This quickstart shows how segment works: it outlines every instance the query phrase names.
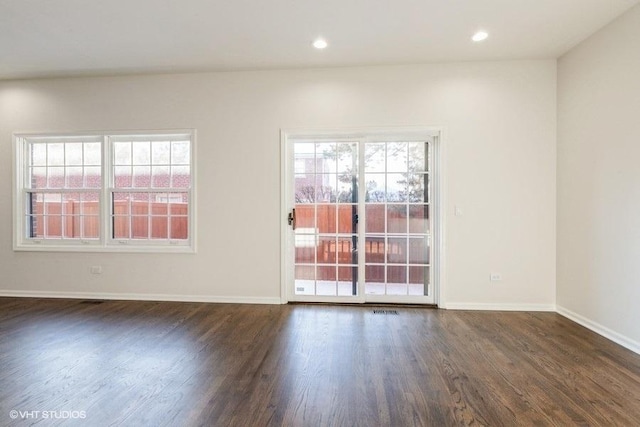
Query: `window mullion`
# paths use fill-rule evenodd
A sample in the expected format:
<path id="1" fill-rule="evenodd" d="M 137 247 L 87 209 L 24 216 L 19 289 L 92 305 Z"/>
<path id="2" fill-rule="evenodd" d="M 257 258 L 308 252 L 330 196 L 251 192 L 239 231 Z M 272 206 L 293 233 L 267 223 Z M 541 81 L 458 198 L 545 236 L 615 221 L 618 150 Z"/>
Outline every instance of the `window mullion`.
<path id="1" fill-rule="evenodd" d="M 101 179 L 101 194 L 99 203 L 100 229 L 99 238 L 102 246 L 106 245 L 110 236 L 113 236 L 112 208 L 113 205 L 112 200 L 113 194 L 109 191 L 113 184 L 112 173 L 112 165 L 113 161 L 112 148 L 112 143 L 109 136 L 104 136 L 102 140 Z"/>

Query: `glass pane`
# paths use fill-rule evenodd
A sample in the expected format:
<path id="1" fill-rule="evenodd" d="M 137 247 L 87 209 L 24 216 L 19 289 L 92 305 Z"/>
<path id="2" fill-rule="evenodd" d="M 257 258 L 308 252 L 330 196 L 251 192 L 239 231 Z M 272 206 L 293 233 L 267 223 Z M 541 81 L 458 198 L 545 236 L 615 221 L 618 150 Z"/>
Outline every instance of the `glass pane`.
<path id="1" fill-rule="evenodd" d="M 295 293 L 301 295 L 315 295 L 315 266 L 295 266 L 295 271 L 294 275 L 295 279 Z"/>
<path id="2" fill-rule="evenodd" d="M 84 184 L 83 181 L 83 167 L 72 166 L 70 167 L 66 167 L 66 181 L 65 186 L 68 188 L 82 188 Z"/>
<path id="3" fill-rule="evenodd" d="M 92 215 L 90 216 L 85 216 L 81 217 L 82 219 L 83 235 L 82 233 L 83 238 L 99 238 L 99 234 L 100 226 L 99 217 Z"/>
<path id="4" fill-rule="evenodd" d="M 190 166 L 171 166 L 171 186 L 175 188 L 190 188 Z"/>
<path id="5" fill-rule="evenodd" d="M 80 215 L 66 215 L 62 217 L 63 225 L 63 238 L 68 239 L 77 238 L 81 238 L 81 230 Z"/>
<path id="6" fill-rule="evenodd" d="M 65 155 L 64 154 L 65 144 L 61 143 L 48 143 L 47 146 L 47 165 L 52 166 L 64 166 L 64 159 Z"/>
<path id="7" fill-rule="evenodd" d="M 130 193 L 131 203 L 131 211 L 132 215 L 149 215 L 149 201 L 150 193 Z"/>
<path id="8" fill-rule="evenodd" d="M 295 203 L 315 203 L 315 175 L 295 175 Z"/>
<path id="9" fill-rule="evenodd" d="M 190 165 L 190 143 L 187 141 L 171 141 L 171 165 Z"/>
<path id="10" fill-rule="evenodd" d="M 151 239 L 168 239 L 168 217 L 164 216 L 151 216 Z"/>
<path id="11" fill-rule="evenodd" d="M 385 205 L 366 205 L 365 208 L 366 214 L 366 218 L 365 229 L 367 233 L 385 233 Z"/>
<path id="12" fill-rule="evenodd" d="M 113 216 L 113 235 L 116 239 L 120 238 L 125 239 L 129 239 L 130 235 L 129 216 Z"/>
<path id="13" fill-rule="evenodd" d="M 84 193 L 79 196 L 81 201 L 79 204 L 80 210 L 80 214 L 85 215 L 93 215 L 98 216 L 100 212 L 99 213 L 99 208 L 100 193 Z"/>
<path id="14" fill-rule="evenodd" d="M 357 225 L 354 221 L 354 217 L 358 214 L 357 205 L 338 205 L 338 233 L 346 234 L 351 233 L 357 233 Z"/>
<path id="15" fill-rule="evenodd" d="M 170 218 L 171 235 L 170 238 L 173 239 L 178 239 L 183 240 L 188 239 L 188 217 L 184 216 L 180 216 L 176 217 L 175 216 Z"/>
<path id="16" fill-rule="evenodd" d="M 151 160 L 150 143 L 148 142 L 132 142 L 132 161 L 134 165 L 149 165 Z"/>
<path id="17" fill-rule="evenodd" d="M 315 171 L 315 144 L 311 143 L 296 143 L 294 146 L 294 155 L 295 173 L 304 175 L 309 174 L 313 174 Z"/>
<path id="18" fill-rule="evenodd" d="M 338 157 L 337 162 L 337 170 L 339 174 L 353 175 L 357 175 L 358 168 L 357 159 L 357 144 L 353 143 L 338 143 L 337 146 Z"/>
<path id="19" fill-rule="evenodd" d="M 62 195 L 53 193 L 49 193 L 47 194 L 43 194 L 44 206 L 44 213 L 47 215 L 57 215 L 61 213 Z"/>
<path id="20" fill-rule="evenodd" d="M 65 167 L 48 167 L 47 170 L 48 177 L 47 178 L 47 188 L 62 188 L 64 185 L 64 175 Z"/>
<path id="21" fill-rule="evenodd" d="M 132 236 L 133 239 L 149 239 L 149 216 L 131 216 Z"/>
<path id="22" fill-rule="evenodd" d="M 414 264 L 429 264 L 429 244 L 428 237 L 424 236 L 425 237 L 411 237 L 409 240 L 409 263 Z"/>
<path id="23" fill-rule="evenodd" d="M 428 174 L 409 174 L 407 178 L 408 184 L 409 198 L 409 202 L 414 203 L 429 203 L 428 194 Z"/>
<path id="24" fill-rule="evenodd" d="M 407 179 L 406 174 L 399 174 L 387 174 L 386 192 L 387 202 L 403 202 L 407 201 Z"/>
<path id="25" fill-rule="evenodd" d="M 64 146 L 66 147 L 65 152 L 65 166 L 81 166 L 83 163 L 83 143 L 68 143 Z"/>
<path id="26" fill-rule="evenodd" d="M 336 238 L 332 236 L 319 236 L 319 242 L 317 258 L 317 263 L 324 264 L 336 264 L 336 253 L 337 249 L 336 242 Z"/>
<path id="27" fill-rule="evenodd" d="M 389 143 L 387 146 L 387 172 L 407 172 L 407 143 Z"/>
<path id="28" fill-rule="evenodd" d="M 316 238 L 312 235 L 307 235 L 304 239 L 302 234 L 296 234 L 295 257 L 295 264 L 311 264 L 315 263 L 316 246 L 314 243 Z M 301 236 L 300 240 L 297 236 Z M 308 244 L 309 241 L 312 244 Z"/>
<path id="29" fill-rule="evenodd" d="M 28 187 L 30 183 L 30 188 L 37 189 L 42 188 L 46 188 L 47 174 L 47 167 L 34 167 L 30 169 L 30 182 L 26 184 Z"/>
<path id="30" fill-rule="evenodd" d="M 115 176 L 114 179 L 114 183 L 116 188 L 128 188 L 132 187 L 133 180 L 132 179 L 132 170 L 131 166 L 114 166 L 114 172 Z"/>
<path id="31" fill-rule="evenodd" d="M 365 182 L 366 190 L 365 201 L 371 203 L 383 203 L 385 200 L 385 174 L 365 174 Z"/>
<path id="32" fill-rule="evenodd" d="M 115 142 L 113 145 L 114 155 L 114 159 L 115 165 L 132 165 L 131 142 Z"/>
<path id="33" fill-rule="evenodd" d="M 316 146 L 316 173 L 335 173 L 337 170 L 336 164 L 337 152 L 337 144 L 333 143 L 317 143 Z"/>
<path id="34" fill-rule="evenodd" d="M 170 165 L 170 141 L 155 141 L 151 143 L 152 159 L 152 164 L 157 165 Z"/>
<path id="35" fill-rule="evenodd" d="M 150 208 L 150 214 L 157 216 L 168 216 L 169 207 L 168 202 L 173 195 L 172 193 L 156 193 L 152 195 L 152 202 Z"/>
<path id="36" fill-rule="evenodd" d="M 337 201 L 340 203 L 357 203 L 357 190 L 358 186 L 357 182 L 357 178 L 348 174 L 338 175 L 337 190 Z"/>
<path id="37" fill-rule="evenodd" d="M 385 263 L 385 241 L 384 237 L 373 237 L 367 235 L 365 239 L 365 261 L 368 263 Z"/>
<path id="38" fill-rule="evenodd" d="M 186 193 L 171 193 L 173 197 L 169 202 L 169 213 L 174 216 L 188 216 L 188 203 L 186 203 L 187 195 Z"/>
<path id="39" fill-rule="evenodd" d="M 384 295 L 385 293 L 385 267 L 377 265 L 365 265 L 365 294 Z"/>
<path id="40" fill-rule="evenodd" d="M 294 240 L 295 238 L 295 244 L 296 252 L 300 248 L 314 248 L 314 252 L 317 246 L 318 240 L 317 236 L 314 234 L 309 234 L 315 231 L 312 229 L 299 229 L 299 228 L 295 230 Z"/>
<path id="41" fill-rule="evenodd" d="M 409 163 L 408 161 L 409 168 L 409 172 L 421 172 L 428 171 L 428 165 L 426 161 L 427 159 L 426 153 L 427 149 L 427 143 L 421 142 L 413 142 L 408 144 L 409 156 Z"/>
<path id="42" fill-rule="evenodd" d="M 26 223 L 28 227 L 27 237 L 32 238 L 40 238 L 44 237 L 44 215 L 27 215 L 26 218 Z"/>
<path id="43" fill-rule="evenodd" d="M 387 205 L 387 233 L 407 233 L 407 205 Z"/>
<path id="44" fill-rule="evenodd" d="M 337 220 L 336 215 L 336 205 L 317 205 L 316 210 L 316 222 L 319 233 L 336 233 Z M 296 218 L 297 216 L 297 210 L 296 212 Z"/>
<path id="45" fill-rule="evenodd" d="M 61 212 L 65 215 L 75 215 L 81 213 L 80 202 L 80 194 L 76 193 L 66 193 L 61 195 L 62 197 L 62 207 Z"/>
<path id="46" fill-rule="evenodd" d="M 84 143 L 84 166 L 97 166 L 101 165 L 101 156 L 102 144 L 98 142 L 93 143 Z"/>
<path id="47" fill-rule="evenodd" d="M 168 188 L 170 185 L 170 170 L 169 166 L 152 166 L 152 186 L 158 188 Z"/>
<path id="48" fill-rule="evenodd" d="M 388 237 L 387 256 L 387 261 L 390 263 L 399 263 L 403 264 L 407 262 L 407 257 L 406 250 L 407 239 L 403 237 Z"/>
<path id="49" fill-rule="evenodd" d="M 351 296 L 357 294 L 357 282 L 356 285 L 356 289 L 354 289 L 354 279 L 357 279 L 357 267 L 344 267 L 340 266 L 338 269 L 338 296 Z"/>
<path id="50" fill-rule="evenodd" d="M 311 230 L 311 232 L 315 232 L 315 205 L 296 205 L 295 209 L 296 211 L 295 215 L 296 219 L 296 230 L 306 228 Z"/>
<path id="51" fill-rule="evenodd" d="M 316 197 L 315 201 L 318 203 L 335 203 L 337 200 L 337 176 L 334 174 L 320 174 L 316 176 Z"/>
<path id="52" fill-rule="evenodd" d="M 424 266 L 409 266 L 409 283 L 412 284 L 427 285 L 429 282 L 429 267 Z"/>
<path id="53" fill-rule="evenodd" d="M 407 282 L 407 266 L 387 266 L 387 287 L 386 291 L 387 295 L 407 295 L 408 291 Z"/>
<path id="54" fill-rule="evenodd" d="M 101 183 L 101 168 L 94 166 L 84 167 L 84 176 L 85 186 L 91 188 L 100 188 L 102 184 Z"/>
<path id="55" fill-rule="evenodd" d="M 364 152 L 365 158 L 365 172 L 385 172 L 385 143 L 369 143 L 365 145 Z"/>
<path id="56" fill-rule="evenodd" d="M 409 295 L 427 295 L 428 291 L 429 277 L 429 267 L 409 266 L 409 282 L 408 291 Z"/>
<path id="57" fill-rule="evenodd" d="M 45 216 L 45 237 L 62 238 L 62 216 L 58 214 L 53 214 Z M 56 210 L 59 212 L 59 203 L 58 205 Z"/>
<path id="58" fill-rule="evenodd" d="M 131 211 L 131 206 L 129 193 L 113 193 L 113 215 L 129 215 Z"/>
<path id="59" fill-rule="evenodd" d="M 317 269 L 316 295 L 334 296 L 337 295 L 337 281 L 336 266 L 318 266 Z"/>
<path id="60" fill-rule="evenodd" d="M 429 221 L 428 217 L 429 211 L 429 205 L 413 205 L 409 207 L 409 233 L 429 233 Z"/>
<path id="61" fill-rule="evenodd" d="M 357 253 L 353 251 L 354 239 L 358 239 L 355 235 L 350 237 L 339 237 L 337 241 L 337 262 L 340 264 L 357 264 Z"/>
<path id="62" fill-rule="evenodd" d="M 150 187 L 151 172 L 151 168 L 148 166 L 133 166 L 133 186 L 138 188 L 145 187 Z"/>
<path id="63" fill-rule="evenodd" d="M 36 166 L 45 166 L 47 159 L 47 145 L 43 143 L 30 143 L 31 159 L 31 165 Z"/>

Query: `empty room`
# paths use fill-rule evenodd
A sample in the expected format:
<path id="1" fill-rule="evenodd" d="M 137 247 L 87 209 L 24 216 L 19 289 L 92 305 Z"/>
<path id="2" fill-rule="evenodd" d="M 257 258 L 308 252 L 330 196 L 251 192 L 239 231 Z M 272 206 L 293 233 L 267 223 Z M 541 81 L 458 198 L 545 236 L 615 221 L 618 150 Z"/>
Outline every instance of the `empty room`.
<path id="1" fill-rule="evenodd" d="M 325 1 L 117 0 L 106 2 L 0 0 L 0 426 L 529 426 L 640 426 L 640 89 L 640 0 L 383 0 Z"/>

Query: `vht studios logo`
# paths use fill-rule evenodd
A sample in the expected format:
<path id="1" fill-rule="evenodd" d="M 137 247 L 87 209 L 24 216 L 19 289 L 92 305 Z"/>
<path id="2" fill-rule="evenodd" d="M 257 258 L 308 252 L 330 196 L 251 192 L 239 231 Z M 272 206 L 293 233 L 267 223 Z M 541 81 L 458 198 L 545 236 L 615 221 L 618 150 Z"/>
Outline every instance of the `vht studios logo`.
<path id="1" fill-rule="evenodd" d="M 33 410 L 29 411 L 15 410 L 11 410 L 9 414 L 11 419 L 86 419 L 86 411 L 60 411 L 56 410 L 48 411 L 50 410 L 39 411 Z"/>

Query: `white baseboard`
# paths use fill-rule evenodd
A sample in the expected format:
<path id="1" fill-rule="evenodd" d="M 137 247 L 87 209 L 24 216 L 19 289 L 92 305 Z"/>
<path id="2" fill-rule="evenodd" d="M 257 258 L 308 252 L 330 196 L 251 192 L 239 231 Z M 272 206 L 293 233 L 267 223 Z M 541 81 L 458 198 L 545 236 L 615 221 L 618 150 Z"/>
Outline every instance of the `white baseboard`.
<path id="1" fill-rule="evenodd" d="M 554 312 L 556 309 L 555 305 L 549 304 L 516 304 L 482 303 L 463 303 L 447 302 L 442 308 L 453 310 L 474 310 L 497 311 L 533 311 Z"/>
<path id="2" fill-rule="evenodd" d="M 598 323 L 588 319 L 572 311 L 560 306 L 557 306 L 557 313 L 575 322 L 612 341 L 640 355 L 640 343 L 612 330 Z"/>
<path id="3" fill-rule="evenodd" d="M 53 298 L 86 299 L 121 300 L 158 301 L 187 302 L 220 303 L 249 304 L 281 304 L 281 297 L 251 297 L 229 296 L 191 295 L 159 294 L 106 293 L 78 292 L 55 292 L 2 290 L 0 289 L 0 297 Z"/>

